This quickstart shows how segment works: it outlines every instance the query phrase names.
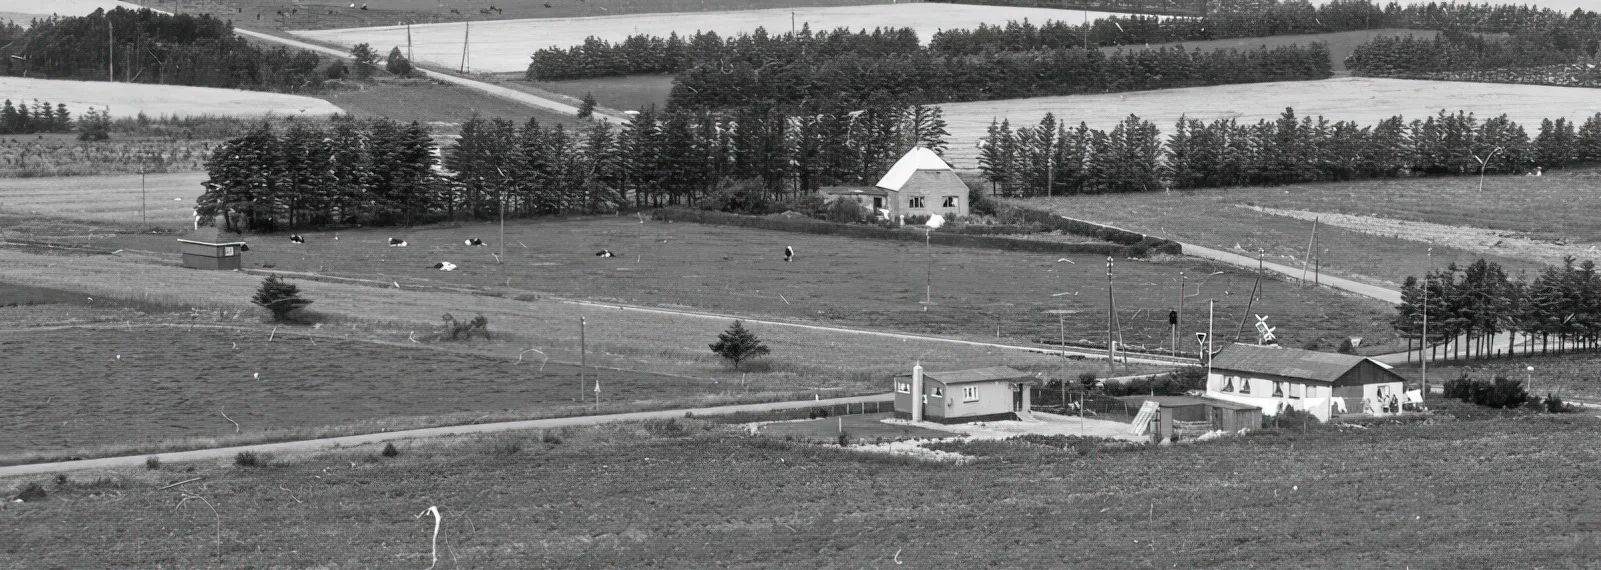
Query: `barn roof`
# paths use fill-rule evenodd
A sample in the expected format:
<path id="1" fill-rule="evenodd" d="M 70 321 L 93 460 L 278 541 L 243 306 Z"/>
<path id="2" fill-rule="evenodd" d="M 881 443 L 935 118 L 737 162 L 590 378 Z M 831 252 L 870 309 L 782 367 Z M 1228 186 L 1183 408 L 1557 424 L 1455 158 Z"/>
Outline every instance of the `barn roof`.
<path id="1" fill-rule="evenodd" d="M 1219 408 L 1238 410 L 1260 410 L 1261 408 L 1257 406 L 1212 398 L 1185 396 L 1149 396 L 1136 395 L 1132 396 L 1125 396 L 1117 399 L 1134 404 L 1141 404 L 1145 401 L 1154 401 L 1163 407 L 1181 407 L 1203 405 Z"/>
<path id="2" fill-rule="evenodd" d="M 1214 370 L 1218 369 L 1314 380 L 1326 382 L 1334 382 L 1368 359 L 1361 356 L 1312 351 L 1299 349 L 1235 343 L 1223 348 L 1213 359 L 1211 366 Z"/>
<path id="3" fill-rule="evenodd" d="M 936 152 L 924 147 L 914 147 L 895 163 L 885 175 L 876 183 L 877 187 L 895 191 L 899 191 L 916 172 L 922 170 L 932 170 L 951 171 L 952 169 Z"/>
<path id="4" fill-rule="evenodd" d="M 925 372 L 924 377 L 948 385 L 1010 380 L 1034 380 L 1035 376 L 1004 366 L 946 372 Z"/>
<path id="5" fill-rule="evenodd" d="M 204 226 L 190 232 L 178 241 L 210 245 L 233 245 L 244 243 L 238 234 L 231 234 L 214 225 L 210 226 Z"/>

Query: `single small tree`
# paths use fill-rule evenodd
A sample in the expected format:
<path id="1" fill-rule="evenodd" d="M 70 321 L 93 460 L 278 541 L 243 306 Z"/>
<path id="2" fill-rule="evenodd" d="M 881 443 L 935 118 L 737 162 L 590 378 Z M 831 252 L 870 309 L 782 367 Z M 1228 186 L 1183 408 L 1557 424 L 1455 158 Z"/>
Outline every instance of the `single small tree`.
<path id="1" fill-rule="evenodd" d="M 76 121 L 79 141 L 102 141 L 109 140 L 110 134 L 110 126 L 109 107 L 101 112 L 91 108 Z"/>
<path id="2" fill-rule="evenodd" d="M 400 77 L 409 77 L 412 70 L 412 66 L 407 58 L 402 54 L 400 49 L 396 45 L 388 55 L 385 68 L 390 74 Z"/>
<path id="3" fill-rule="evenodd" d="M 354 61 L 354 75 L 359 79 L 366 79 L 370 78 L 374 69 L 377 58 L 376 54 L 368 43 L 362 43 L 355 45 L 351 52 L 351 56 Z"/>
<path id="4" fill-rule="evenodd" d="M 583 98 L 576 114 L 577 118 L 586 119 L 593 117 L 593 112 L 597 103 L 591 92 L 586 92 Z"/>
<path id="5" fill-rule="evenodd" d="M 253 299 L 253 303 L 263 307 L 272 312 L 274 321 L 280 322 L 289 321 L 289 314 L 308 305 L 313 302 L 299 296 L 298 287 L 293 284 L 284 282 L 276 274 L 265 278 Z"/>
<path id="6" fill-rule="evenodd" d="M 736 320 L 726 332 L 720 333 L 718 342 L 709 345 L 711 350 L 716 354 L 731 362 L 737 371 L 740 365 L 744 361 L 770 353 L 770 349 L 761 343 L 757 337 L 743 326 L 741 321 Z"/>

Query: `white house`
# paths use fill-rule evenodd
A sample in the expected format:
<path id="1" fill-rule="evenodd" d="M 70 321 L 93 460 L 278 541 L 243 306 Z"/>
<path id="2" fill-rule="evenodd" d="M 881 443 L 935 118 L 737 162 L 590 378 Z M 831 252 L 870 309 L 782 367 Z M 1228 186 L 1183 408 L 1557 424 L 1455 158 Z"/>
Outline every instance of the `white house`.
<path id="1" fill-rule="evenodd" d="M 888 192 L 890 216 L 925 216 L 939 214 L 948 219 L 952 217 L 965 217 L 969 214 L 968 187 L 957 176 L 951 166 L 932 150 L 922 147 L 915 147 L 897 161 L 875 186 Z"/>
<path id="2" fill-rule="evenodd" d="M 1388 409 L 1399 409 L 1399 403 L 1403 397 L 1404 379 L 1384 365 L 1366 357 L 1279 347 L 1235 343 L 1224 348 L 1212 359 L 1204 396 L 1260 407 L 1266 416 L 1276 415 L 1281 407 L 1305 411 L 1324 421 L 1340 413 L 1383 413 Z"/>

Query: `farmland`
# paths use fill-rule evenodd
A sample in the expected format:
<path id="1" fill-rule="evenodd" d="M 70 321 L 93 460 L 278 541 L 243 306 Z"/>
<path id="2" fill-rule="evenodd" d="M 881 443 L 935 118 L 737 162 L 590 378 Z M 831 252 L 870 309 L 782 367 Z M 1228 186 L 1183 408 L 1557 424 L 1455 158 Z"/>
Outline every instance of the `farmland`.
<path id="1" fill-rule="evenodd" d="M 0 78 L 0 90 L 15 96 L 67 105 L 76 117 L 91 108 L 106 110 L 114 117 L 133 117 L 142 113 L 151 117 L 220 116 L 324 116 L 341 112 L 334 104 L 316 98 L 276 93 L 186 86 L 36 79 L 6 76 Z"/>
<path id="2" fill-rule="evenodd" d="M 950 134 L 946 159 L 959 169 L 977 169 L 977 142 L 984 137 L 992 120 L 1009 120 L 1013 126 L 1036 124 L 1048 111 L 1071 126 L 1084 121 L 1090 128 L 1109 130 L 1132 113 L 1159 126 L 1165 136 L 1181 116 L 1207 121 L 1231 119 L 1246 123 L 1277 118 L 1289 106 L 1300 116 L 1322 116 L 1331 121 L 1349 120 L 1365 126 L 1399 114 L 1408 120 L 1432 116 L 1443 110 L 1472 112 L 1482 119 L 1504 114 L 1535 134 L 1542 119 L 1563 117 L 1581 119 L 1601 111 L 1601 98 L 1591 89 L 1518 85 L 1366 78 L 1337 78 L 1310 82 L 1279 82 L 1095 95 L 1033 98 L 942 105 Z"/>
<path id="3" fill-rule="evenodd" d="M 0 179 L 0 212 L 11 214 L 26 214 L 80 220 L 136 224 L 140 222 L 141 191 L 141 176 L 137 174 L 108 176 L 78 176 L 58 178 L 20 178 Z M 201 183 L 208 178 L 203 171 L 171 174 L 151 174 L 144 177 L 146 215 L 153 225 L 172 227 L 192 223 L 196 198 L 203 190 Z"/>
<path id="4" fill-rule="evenodd" d="M 1550 172 L 1540 177 L 1512 176 L 1487 177 L 1482 193 L 1474 177 L 1416 178 L 1131 195 L 1108 195 L 1032 200 L 1027 203 L 1067 215 L 1219 249 L 1265 250 L 1269 260 L 1298 266 L 1306 254 L 1314 218 L 1320 219 L 1321 264 L 1327 272 L 1390 286 L 1423 272 L 1430 262 L 1427 249 L 1432 246 L 1435 268 L 1453 262 L 1463 265 L 1481 257 L 1498 262 L 1512 271 L 1525 270 L 1532 274 L 1566 256 L 1601 261 L 1593 247 L 1601 243 L 1601 231 L 1590 215 L 1600 204 L 1593 190 L 1601 174 L 1589 168 Z"/>
<path id="5" fill-rule="evenodd" d="M 335 0 L 171 0 L 133 0 L 132 4 L 190 13 L 234 14 L 235 23 L 253 29 L 293 30 L 345 28 L 390 25 L 398 21 L 424 22 L 458 22 L 469 16 L 473 21 L 540 18 L 568 18 L 676 12 L 706 12 L 803 7 L 847 6 L 882 3 L 877 0 L 564 0 L 549 2 L 549 7 L 540 2 L 495 2 L 488 0 L 370 0 L 367 11 L 349 7 L 349 3 Z M 491 6 L 498 7 L 498 11 L 488 11 Z"/>
<path id="6" fill-rule="evenodd" d="M 1205 41 L 1102 47 L 1102 52 L 1111 53 L 1121 50 L 1135 50 L 1179 46 L 1189 50 L 1211 51 L 1217 49 L 1235 49 L 1244 50 L 1257 48 L 1262 46 L 1273 47 L 1296 45 L 1305 45 L 1316 42 L 1327 44 L 1336 77 L 1350 75 L 1343 61 L 1353 53 L 1356 47 L 1378 36 L 1408 36 L 1426 38 L 1433 38 L 1438 32 L 1426 30 L 1390 29 L 1376 29 L 1313 34 L 1298 34 L 1248 38 L 1235 38 Z"/>
<path id="7" fill-rule="evenodd" d="M 72 16 L 86 15 L 97 9 L 110 9 L 120 4 L 115 0 L 8 0 L 4 6 L 0 6 L 0 22 L 11 20 L 22 26 L 28 26 L 32 19 L 45 18 L 53 15 Z"/>
<path id="8" fill-rule="evenodd" d="M 1588 401 L 1601 400 L 1601 357 L 1593 353 L 1581 354 L 1534 356 L 1481 360 L 1465 362 L 1430 362 L 1429 377 L 1431 385 L 1439 385 L 1448 380 L 1454 380 L 1465 374 L 1475 380 L 1489 380 L 1501 376 L 1521 382 L 1533 381 L 1531 393 L 1542 396 L 1552 394 L 1571 400 L 1575 398 Z M 1415 362 L 1411 364 L 1396 366 L 1395 370 L 1413 380 L 1421 379 L 1421 367 Z M 1526 370 L 1532 365 L 1533 371 Z"/>
<path id="9" fill-rule="evenodd" d="M 269 332 L 258 326 L 234 329 L 116 326 L 112 328 L 0 331 L 0 347 L 8 356 L 8 387 L 30 397 L 6 399 L 0 418 L 0 450 L 41 452 L 234 435 L 236 421 L 245 435 L 258 436 L 299 428 L 370 423 L 380 428 L 415 416 L 453 416 L 461 423 L 490 414 L 521 417 L 580 412 L 591 407 L 578 401 L 579 366 L 545 363 L 537 356 L 519 363 L 504 359 L 310 336 L 298 331 L 278 331 L 269 343 Z M 591 368 L 586 376 L 603 382 L 603 399 L 614 407 L 640 408 L 667 397 L 688 401 L 728 391 L 716 381 Z"/>
<path id="10" fill-rule="evenodd" d="M 428 124 L 433 134 L 453 134 L 460 124 L 476 114 L 486 118 L 505 118 L 521 124 L 531 117 L 546 125 L 565 124 L 570 127 L 588 123 L 569 115 L 556 113 L 499 98 L 474 90 L 429 80 L 417 79 L 397 80 L 381 79 L 372 83 L 362 84 L 354 89 L 345 89 L 318 94 L 320 97 L 358 117 L 386 117 L 403 122 L 419 121 Z"/>
<path id="11" fill-rule="evenodd" d="M 615 43 L 637 33 L 667 37 L 671 32 L 686 35 L 699 31 L 714 31 L 725 37 L 763 27 L 775 33 L 790 29 L 793 18 L 794 26 L 808 25 L 814 30 L 848 27 L 854 30 L 881 27 L 911 27 L 925 43 L 939 29 L 976 27 L 979 23 L 1002 24 L 1015 19 L 1081 21 L 1085 12 L 1039 8 L 992 7 L 949 4 L 915 3 L 884 5 L 682 13 L 574 18 L 556 18 L 478 22 L 472 25 L 466 67 L 477 72 L 521 72 L 528 66 L 530 55 L 539 48 L 576 46 L 592 35 Z M 464 27 L 460 22 L 409 26 L 415 61 L 456 69 L 461 64 Z M 387 26 L 367 28 L 293 31 L 296 36 L 346 46 L 367 42 L 381 51 L 406 44 L 407 26 Z M 1092 12 L 1089 16 L 1098 17 L 1111 14 Z"/>
<path id="12" fill-rule="evenodd" d="M 40 477 L 11 483 L 41 482 L 49 497 L 11 506 L 0 522 L 11 560 L 23 566 L 428 566 L 432 517 L 413 518 L 431 504 L 442 512 L 437 556 L 464 567 L 807 566 L 1050 567 L 1070 560 L 1075 567 L 1291 567 L 1309 564 L 1332 567 L 1582 567 L 1601 553 L 1601 540 L 1575 524 L 1596 516 L 1596 420 L 1588 415 L 1550 416 L 1472 411 L 1442 403 L 1436 406 L 1461 418 L 1302 433 L 1272 430 L 1202 444 L 1080 454 L 1068 448 L 1000 441 L 972 449 L 984 458 L 961 465 L 875 457 L 836 447 L 797 444 L 744 435 L 737 429 L 688 419 L 566 430 L 547 442 L 535 432 L 401 445 L 398 457 L 382 458 L 374 447 L 273 461 L 269 467 L 244 468 L 214 463 L 115 473 L 74 474 L 63 485 Z M 205 497 L 218 514 L 192 500 L 179 506 L 185 495 Z M 157 488 L 197 477 L 201 480 L 165 491 Z M 93 538 L 62 542 L 66 532 Z"/>
<path id="13" fill-rule="evenodd" d="M 957 248 L 933 248 L 932 306 L 922 305 L 931 262 L 924 247 L 911 242 L 887 242 L 691 224 L 642 223 L 637 218 L 602 218 L 526 221 L 507 226 L 506 264 L 495 264 L 491 249 L 461 245 L 470 236 L 494 243 L 496 229 L 490 224 L 424 228 L 398 234 L 394 231 L 341 232 L 337 242 L 327 233 L 303 233 L 309 243 L 300 246 L 280 240 L 255 240 L 248 264 L 270 264 L 281 270 L 389 281 L 397 278 L 433 285 L 540 291 L 565 296 L 834 323 L 911 332 L 1027 341 L 1065 336 L 1069 340 L 1106 338 L 1105 258 L 1087 255 L 1044 255 Z M 1241 318 L 1255 274 L 1182 259 L 1153 262 L 1125 260 L 1117 264 L 1119 320 L 1127 343 L 1154 347 L 1168 347 L 1167 309 L 1177 307 L 1178 271 L 1191 275 L 1183 331 L 1205 330 L 1204 301 L 1217 298 L 1220 327 Z M 1277 314 L 1288 325 L 1280 333 L 1296 345 L 1315 339 L 1365 334 L 1374 343 L 1388 337 L 1389 307 L 1271 280 L 1264 284 L 1265 300 L 1254 305 L 1257 314 Z M 403 250 L 382 247 L 388 235 L 402 235 L 412 246 Z M 440 261 L 456 262 L 461 268 L 448 274 L 431 268 Z M 787 245 L 797 249 L 797 263 L 784 263 L 781 253 Z M 608 248 L 620 257 L 606 260 L 591 254 Z M 1062 328 L 1054 311 L 1067 315 Z"/>

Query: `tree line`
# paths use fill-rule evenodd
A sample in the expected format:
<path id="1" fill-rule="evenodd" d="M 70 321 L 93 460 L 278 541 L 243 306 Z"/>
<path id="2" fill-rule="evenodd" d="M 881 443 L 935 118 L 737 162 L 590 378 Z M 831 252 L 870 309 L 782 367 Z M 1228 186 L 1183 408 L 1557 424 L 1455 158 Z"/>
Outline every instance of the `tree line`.
<path id="1" fill-rule="evenodd" d="M 57 104 L 54 108 L 47 102 L 41 102 L 35 98 L 31 107 L 25 101 L 15 105 L 7 98 L 0 110 L 0 134 L 22 134 L 64 132 L 70 132 L 74 126 L 71 115 L 65 104 Z"/>
<path id="2" fill-rule="evenodd" d="M 234 35 L 231 24 L 208 15 L 162 14 L 147 9 L 131 10 L 119 7 L 108 11 L 100 9 L 86 16 L 36 19 L 28 29 L 13 25 L 0 26 L 0 63 L 5 75 L 61 79 L 183 85 L 297 93 L 318 91 L 327 78 L 318 55 L 307 51 L 257 47 Z"/>
<path id="3" fill-rule="evenodd" d="M 908 55 L 867 57 L 849 54 L 814 63 L 767 63 L 759 66 L 740 61 L 720 68 L 700 66 L 676 75 L 669 101 L 671 107 L 719 109 L 767 103 L 808 111 L 827 106 L 860 106 L 879 99 L 902 104 L 925 104 L 1160 89 L 1242 83 L 1323 79 L 1333 75 L 1326 46 L 1320 43 L 1304 46 L 1263 47 L 1250 50 L 1189 51 L 1179 47 L 1106 54 L 1099 51 L 1065 50 L 942 57 L 923 52 Z"/>
<path id="4" fill-rule="evenodd" d="M 993 122 L 980 145 L 979 168 L 997 192 L 1015 197 L 1299 183 L 1424 175 L 1502 174 L 1524 172 L 1536 166 L 1554 168 L 1581 163 L 1601 163 L 1601 112 L 1578 124 L 1561 118 L 1544 120 L 1532 140 L 1524 128 L 1503 115 L 1482 121 L 1466 112 L 1446 113 L 1408 122 L 1398 115 L 1366 127 L 1348 121 L 1330 122 L 1322 117 L 1298 117 L 1288 108 L 1277 120 L 1242 123 L 1231 119 L 1208 122 L 1181 117 L 1164 141 L 1155 125 L 1131 115 L 1109 132 L 1088 128 L 1083 122 L 1074 128 L 1047 114 L 1038 124 L 1014 128 L 1009 121 Z"/>
<path id="5" fill-rule="evenodd" d="M 1348 0 L 1315 6 L 1303 1 L 1278 3 L 1255 10 L 1230 10 L 1200 18 L 1137 16 L 1109 16 L 1083 24 L 1051 20 L 1040 25 L 1013 21 L 1003 26 L 981 25 L 976 28 L 943 31 L 932 36 L 928 50 L 945 55 L 965 55 L 1001 51 L 1030 51 L 1062 49 L 1092 47 L 1167 43 L 1395 28 L 1502 34 L 1544 34 L 1557 43 L 1582 42 L 1601 29 L 1601 13 L 1582 10 L 1565 12 L 1526 5 L 1453 3 L 1378 4 L 1369 0 Z M 1005 0 L 984 0 L 984 4 L 1006 4 Z"/>
<path id="6" fill-rule="evenodd" d="M 1444 268 L 1427 272 L 1422 279 L 1409 275 L 1402 287 L 1402 300 L 1392 325 L 1410 344 L 1416 341 L 1420 351 L 1426 347 L 1454 358 L 1496 356 L 1498 347 L 1492 345 L 1494 335 L 1504 332 L 1531 334 L 1534 339 L 1525 346 L 1524 354 L 1554 350 L 1559 351 L 1597 348 L 1601 335 L 1601 278 L 1591 260 L 1578 264 L 1570 257 L 1559 267 L 1550 267 L 1533 278 L 1511 276 L 1498 264 L 1481 259 L 1463 268 L 1453 263 Z M 1514 335 L 1508 335 L 1503 355 L 1517 354 Z M 1424 337 L 1425 290 L 1427 295 L 1428 337 Z"/>
<path id="7" fill-rule="evenodd" d="M 437 157 L 425 126 L 382 120 L 339 118 L 324 126 L 297 122 L 280 131 L 263 124 L 218 146 L 205 165 L 209 176 L 196 210 L 203 220 L 220 216 L 229 231 L 361 225 L 402 225 L 448 219 L 492 219 L 499 215 L 528 216 L 613 211 L 620 207 L 683 204 L 733 211 L 758 211 L 777 201 L 801 199 L 827 184 L 873 183 L 913 145 L 943 150 L 947 133 L 938 107 L 870 107 L 861 111 L 791 115 L 772 110 L 746 109 L 723 115 L 700 111 L 640 111 L 618 130 L 602 122 L 580 131 L 533 121 L 518 125 L 508 120 L 474 117 L 463 123 L 457 143 Z"/>
<path id="8" fill-rule="evenodd" d="M 658 36 L 634 35 L 616 44 L 591 36 L 581 45 L 568 48 L 554 47 L 535 51 L 525 74 L 529 81 L 558 80 L 637 74 L 674 74 L 699 66 L 723 67 L 738 61 L 758 66 L 774 60 L 788 62 L 825 60 L 847 54 L 878 57 L 916 53 L 921 49 L 917 34 L 910 28 L 862 30 L 854 33 L 845 28 L 813 33 L 807 25 L 797 32 L 774 36 L 759 26 L 754 32 L 723 38 L 713 31 L 698 32 L 686 39 L 674 33 L 664 39 Z"/>
<path id="9" fill-rule="evenodd" d="M 1380 36 L 1358 46 L 1347 60 L 1347 65 L 1356 75 L 1373 76 L 1412 76 L 1442 72 L 1478 71 L 1511 68 L 1530 68 L 1573 63 L 1594 59 L 1601 47 L 1601 32 L 1596 32 L 1588 38 L 1580 38 L 1567 34 L 1553 34 L 1543 30 L 1537 32 L 1517 33 L 1502 39 L 1492 39 L 1464 32 L 1446 31 L 1431 39 L 1425 38 Z"/>

